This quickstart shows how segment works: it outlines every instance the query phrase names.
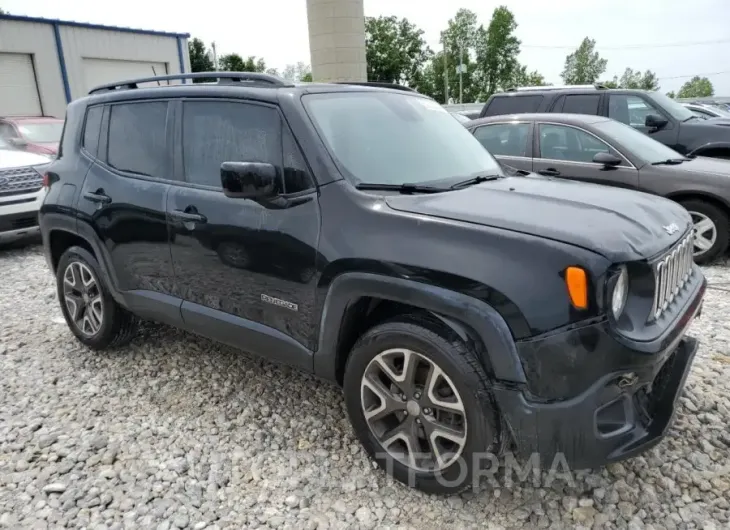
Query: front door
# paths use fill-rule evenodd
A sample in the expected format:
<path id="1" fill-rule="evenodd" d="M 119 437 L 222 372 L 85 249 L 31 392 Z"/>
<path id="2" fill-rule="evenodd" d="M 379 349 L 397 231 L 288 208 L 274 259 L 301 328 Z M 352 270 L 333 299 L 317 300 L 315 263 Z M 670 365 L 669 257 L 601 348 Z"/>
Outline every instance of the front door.
<path id="1" fill-rule="evenodd" d="M 102 259 L 110 261 L 108 268 L 119 291 L 150 297 L 149 293 L 171 295 L 173 287 L 173 273 L 169 246 L 165 207 L 173 172 L 168 141 L 173 122 L 166 101 L 143 101 L 90 107 L 87 112 L 82 149 L 83 156 L 94 160 L 83 183 L 77 205 L 80 232 L 101 244 Z"/>
<path id="2" fill-rule="evenodd" d="M 550 123 L 537 123 L 535 145 L 534 149 L 536 156 L 533 162 L 534 171 L 541 175 L 632 189 L 638 189 L 638 171 L 614 149 L 592 134 L 574 126 Z M 600 152 L 609 152 L 623 159 L 621 165 L 609 168 L 593 162 L 594 156 Z"/>
<path id="3" fill-rule="evenodd" d="M 679 124 L 675 120 L 647 98 L 640 95 L 616 94 L 609 94 L 608 117 L 626 124 L 648 135 L 655 140 L 671 148 L 683 153 L 684 149 L 678 143 L 679 131 Z M 654 115 L 668 120 L 668 124 L 659 130 L 647 128 L 645 123 L 647 115 Z"/>
<path id="4" fill-rule="evenodd" d="M 167 203 L 167 212 L 173 236 L 171 246 L 177 292 L 183 300 L 182 313 L 188 327 L 216 339 L 231 343 L 246 349 L 250 329 L 255 328 L 261 334 L 284 334 L 311 350 L 315 287 L 317 279 L 316 252 L 320 222 L 316 189 L 299 150 L 277 108 L 260 104 L 221 100 L 184 100 L 179 103 L 181 147 L 176 157 L 184 182 L 172 188 Z M 231 161 L 267 162 L 276 165 L 282 176 L 281 195 L 272 201 L 260 203 L 247 199 L 225 197 L 221 187 L 220 168 L 222 163 Z M 273 351 L 267 353 L 275 356 L 281 352 Z"/>

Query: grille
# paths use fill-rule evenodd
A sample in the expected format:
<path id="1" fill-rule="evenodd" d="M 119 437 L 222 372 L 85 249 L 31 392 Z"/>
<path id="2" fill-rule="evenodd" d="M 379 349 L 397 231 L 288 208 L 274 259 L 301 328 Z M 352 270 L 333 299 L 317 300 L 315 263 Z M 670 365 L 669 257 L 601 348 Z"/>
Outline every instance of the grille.
<path id="1" fill-rule="evenodd" d="M 42 188 L 43 177 L 31 167 L 9 169 L 0 170 L 0 196 L 4 196 L 35 192 Z"/>
<path id="2" fill-rule="evenodd" d="M 655 289 L 653 309 L 654 318 L 659 318 L 669 307 L 676 298 L 693 273 L 693 231 L 654 264 L 655 280 Z"/>

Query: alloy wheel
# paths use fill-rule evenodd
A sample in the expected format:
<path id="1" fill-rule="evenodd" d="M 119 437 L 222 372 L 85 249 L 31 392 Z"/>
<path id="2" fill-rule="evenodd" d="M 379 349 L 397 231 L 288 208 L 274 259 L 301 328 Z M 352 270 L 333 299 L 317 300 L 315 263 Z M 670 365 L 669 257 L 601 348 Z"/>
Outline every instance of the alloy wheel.
<path id="1" fill-rule="evenodd" d="M 694 243 L 693 255 L 696 257 L 704 254 L 710 250 L 715 244 L 717 240 L 717 227 L 711 218 L 702 213 L 694 211 L 689 211 L 693 221 Z"/>
<path id="2" fill-rule="evenodd" d="M 98 282 L 88 266 L 80 262 L 71 262 L 64 271 L 63 282 L 64 301 L 70 318 L 78 330 L 83 334 L 90 337 L 96 335 L 102 327 L 103 321 L 103 302 Z"/>
<path id="3" fill-rule="evenodd" d="M 458 459 L 464 449 L 467 438 L 467 421 L 463 402 L 453 382 L 435 362 L 412 350 L 398 348 L 384 351 L 373 358 L 368 365 L 361 380 L 361 403 L 363 413 L 369 428 L 380 444 L 390 456 L 414 470 L 434 472 L 446 468 Z"/>

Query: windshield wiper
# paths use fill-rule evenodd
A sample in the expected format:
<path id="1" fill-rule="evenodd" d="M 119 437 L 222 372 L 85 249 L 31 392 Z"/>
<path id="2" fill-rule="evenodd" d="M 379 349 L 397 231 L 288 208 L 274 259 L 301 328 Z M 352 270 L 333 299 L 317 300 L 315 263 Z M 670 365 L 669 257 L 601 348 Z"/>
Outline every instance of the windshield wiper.
<path id="1" fill-rule="evenodd" d="M 450 189 L 416 184 L 411 183 L 395 184 L 367 183 L 360 183 L 355 186 L 359 190 L 370 190 L 393 191 L 403 194 L 424 193 L 437 193 L 447 191 Z"/>
<path id="2" fill-rule="evenodd" d="M 452 185 L 450 189 L 459 189 L 470 186 L 489 181 L 505 178 L 503 175 L 478 175 L 480 176 L 473 177 L 469 179 L 458 182 Z"/>
<path id="3" fill-rule="evenodd" d="M 665 160 L 652 163 L 652 165 L 678 165 L 690 159 L 686 158 L 676 158 L 672 159 L 667 159 Z"/>

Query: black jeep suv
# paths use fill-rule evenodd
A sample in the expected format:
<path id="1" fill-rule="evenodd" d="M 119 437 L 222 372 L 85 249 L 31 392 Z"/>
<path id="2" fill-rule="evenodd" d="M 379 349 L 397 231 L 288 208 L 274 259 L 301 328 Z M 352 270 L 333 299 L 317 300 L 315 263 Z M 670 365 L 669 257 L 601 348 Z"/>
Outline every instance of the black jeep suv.
<path id="1" fill-rule="evenodd" d="M 266 74 L 216 73 L 156 77 L 160 81 L 201 77 L 219 81 L 140 88 L 149 78 L 101 87 L 68 106 L 60 153 L 44 177 L 48 190 L 39 218 L 47 260 L 56 277 L 61 308 L 72 332 L 89 348 L 101 349 L 130 340 L 137 317 L 165 322 L 315 374 L 343 386 L 346 406 L 355 432 L 371 456 L 398 479 L 429 492 L 451 492 L 473 484 L 487 460 L 508 449 L 548 467 L 561 457 L 571 466 L 590 467 L 629 457 L 659 442 L 668 427 L 698 344 L 684 334 L 700 308 L 707 282 L 692 261 L 691 218 L 682 207 L 666 199 L 637 192 L 537 177 L 506 177 L 497 162 L 465 128 L 436 102 L 413 92 L 348 84 L 291 84 Z"/>
<path id="2" fill-rule="evenodd" d="M 730 120 L 703 120 L 683 105 L 659 92 L 627 89 L 607 89 L 600 85 L 570 86 L 560 87 L 526 87 L 492 95 L 485 104 L 479 117 L 528 113 L 570 113 L 605 116 L 631 126 L 684 155 L 694 155 L 730 159 Z"/>

